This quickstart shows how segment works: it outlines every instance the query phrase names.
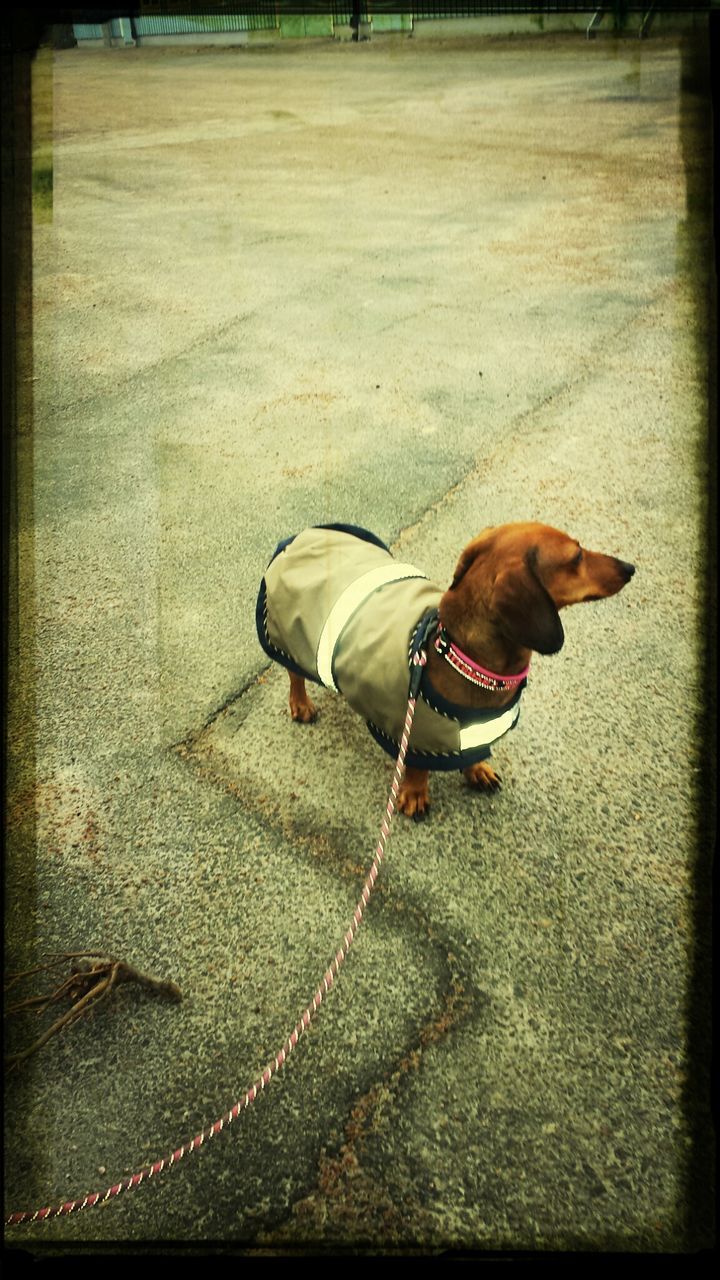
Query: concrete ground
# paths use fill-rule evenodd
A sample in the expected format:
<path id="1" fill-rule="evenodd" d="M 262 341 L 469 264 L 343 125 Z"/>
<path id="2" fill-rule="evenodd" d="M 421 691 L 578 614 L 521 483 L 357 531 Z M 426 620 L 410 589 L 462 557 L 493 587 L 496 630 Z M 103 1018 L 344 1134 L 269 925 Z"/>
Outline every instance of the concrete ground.
<path id="1" fill-rule="evenodd" d="M 444 584 L 463 546 L 484 525 L 537 518 L 638 566 L 622 596 L 568 614 L 563 652 L 534 662 L 520 725 L 494 752 L 503 792 L 476 798 L 456 775 L 435 775 L 429 821 L 395 820 L 380 881 L 339 983 L 285 1069 L 236 1125 L 161 1177 L 98 1208 L 10 1233 L 16 1247 L 203 1242 L 278 1255 L 296 1250 L 684 1250 L 708 1245 L 704 1028 L 697 1026 L 698 870 L 703 864 L 701 713 L 707 423 L 708 142 L 701 51 L 671 38 L 625 41 L 560 37 L 542 41 L 319 45 L 238 51 L 74 50 L 54 54 L 54 219 L 34 231 L 34 438 L 20 446 L 19 617 L 11 732 L 10 872 L 6 895 L 9 968 L 27 968 L 48 952 L 99 949 L 182 987 L 179 1007 L 127 986 L 8 1077 L 6 1210 L 34 1209 L 99 1190 L 172 1151 L 230 1108 L 278 1049 L 314 991 L 350 920 L 374 847 L 392 767 L 345 704 L 323 691 L 315 727 L 290 724 L 284 673 L 268 668 L 253 628 L 257 584 L 279 537 L 335 519 L 367 526 Z M 20 1026 L 14 1046 L 38 1033 Z"/>

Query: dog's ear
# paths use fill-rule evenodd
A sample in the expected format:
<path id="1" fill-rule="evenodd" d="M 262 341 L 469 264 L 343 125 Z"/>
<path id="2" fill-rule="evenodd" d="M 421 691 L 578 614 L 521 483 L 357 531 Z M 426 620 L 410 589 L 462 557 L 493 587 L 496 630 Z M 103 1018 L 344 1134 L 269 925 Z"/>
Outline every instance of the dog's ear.
<path id="1" fill-rule="evenodd" d="M 485 530 L 474 539 L 473 539 L 463 551 L 457 564 L 452 581 L 449 590 L 456 588 L 478 556 L 488 548 L 490 544 L 488 535 L 491 531 Z"/>
<path id="2" fill-rule="evenodd" d="M 564 630 L 555 604 L 542 582 L 537 569 L 537 548 L 533 547 L 525 553 L 521 567 L 507 570 L 499 575 L 493 588 L 492 607 L 498 626 L 508 639 L 521 646 L 542 654 L 553 654 L 560 650 L 564 641 Z"/>

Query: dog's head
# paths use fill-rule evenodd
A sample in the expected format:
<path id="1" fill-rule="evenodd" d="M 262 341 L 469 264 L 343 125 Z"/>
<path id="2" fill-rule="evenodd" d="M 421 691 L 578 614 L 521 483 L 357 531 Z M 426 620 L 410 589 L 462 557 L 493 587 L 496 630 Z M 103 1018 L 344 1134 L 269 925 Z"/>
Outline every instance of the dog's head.
<path id="1" fill-rule="evenodd" d="M 453 595 L 453 613 L 461 604 L 463 614 L 479 609 L 505 638 L 513 644 L 544 654 L 556 653 L 562 646 L 565 637 L 558 610 L 573 604 L 610 597 L 620 591 L 635 573 L 635 567 L 612 556 L 586 550 L 566 533 L 538 523 L 516 523 L 483 530 L 464 550 L 457 565 L 448 596 Z"/>

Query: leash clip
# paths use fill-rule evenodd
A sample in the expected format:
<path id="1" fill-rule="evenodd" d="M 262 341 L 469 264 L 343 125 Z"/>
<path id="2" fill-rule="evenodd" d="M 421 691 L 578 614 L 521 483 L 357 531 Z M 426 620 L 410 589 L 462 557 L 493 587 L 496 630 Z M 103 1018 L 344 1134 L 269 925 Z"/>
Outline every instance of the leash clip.
<path id="1" fill-rule="evenodd" d="M 425 647 L 430 634 L 438 619 L 438 613 L 436 609 L 431 609 L 421 619 L 412 640 L 409 658 L 410 671 L 409 698 L 417 699 L 420 689 L 424 668 L 427 662 L 427 652 Z"/>
<path id="2" fill-rule="evenodd" d="M 411 671 L 410 675 L 409 698 L 417 699 L 422 681 L 423 669 L 427 661 L 427 652 L 422 649 L 413 654 Z"/>

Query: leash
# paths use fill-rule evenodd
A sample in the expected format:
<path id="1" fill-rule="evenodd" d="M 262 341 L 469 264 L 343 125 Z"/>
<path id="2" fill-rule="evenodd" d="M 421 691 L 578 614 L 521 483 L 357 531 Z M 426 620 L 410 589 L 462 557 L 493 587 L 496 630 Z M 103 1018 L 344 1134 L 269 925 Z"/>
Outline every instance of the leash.
<path id="1" fill-rule="evenodd" d="M 184 1156 L 197 1149 L 228 1126 L 255 1100 L 285 1063 L 333 985 L 358 931 L 383 860 L 396 800 L 405 770 L 405 760 L 423 669 L 427 660 L 427 653 L 423 647 L 430 627 L 420 625 L 413 639 L 410 655 L 410 683 L 407 710 L 387 806 L 373 860 L 349 927 L 342 942 L 312 999 L 281 1049 L 257 1079 L 229 1111 L 171 1154 L 110 1187 L 104 1192 L 94 1192 L 54 1207 L 46 1207 L 35 1211 L 15 1212 L 5 1218 L 5 1226 L 12 1226 L 64 1216 L 109 1200 L 126 1190 L 132 1190 L 146 1180 L 177 1164 Z"/>

